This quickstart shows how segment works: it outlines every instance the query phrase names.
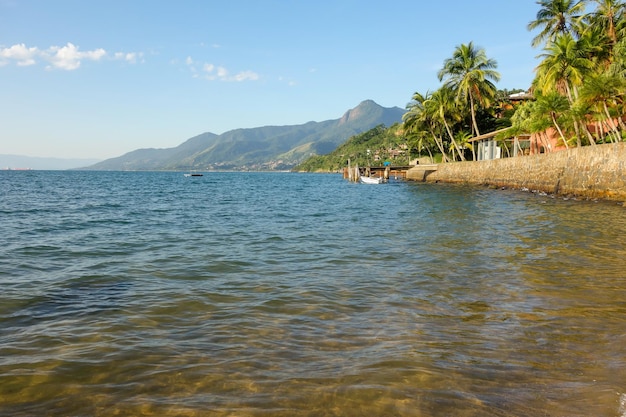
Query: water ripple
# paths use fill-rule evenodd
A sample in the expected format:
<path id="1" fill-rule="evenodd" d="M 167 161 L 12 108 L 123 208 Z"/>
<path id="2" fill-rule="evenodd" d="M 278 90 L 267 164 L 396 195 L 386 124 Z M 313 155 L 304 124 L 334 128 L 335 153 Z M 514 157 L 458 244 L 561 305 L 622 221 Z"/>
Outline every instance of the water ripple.
<path id="1" fill-rule="evenodd" d="M 192 181 L 176 173 L 0 172 L 0 230 L 6 242 L 0 249 L 0 414 L 16 416 L 53 415 L 317 416 L 321 415 L 476 416 L 602 415 L 624 417 L 625 343 L 623 320 L 626 283 L 622 261 L 626 253 L 626 212 L 616 205 L 555 200 L 513 191 L 395 182 L 374 188 L 351 184 L 334 175 L 211 173 Z"/>

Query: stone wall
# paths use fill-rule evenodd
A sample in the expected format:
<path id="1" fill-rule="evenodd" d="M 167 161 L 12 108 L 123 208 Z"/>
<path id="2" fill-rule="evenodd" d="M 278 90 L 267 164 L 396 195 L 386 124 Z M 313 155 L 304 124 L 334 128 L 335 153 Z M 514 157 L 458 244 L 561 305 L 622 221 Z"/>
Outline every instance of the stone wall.
<path id="1" fill-rule="evenodd" d="M 435 167 L 419 166 L 410 169 L 406 175 L 409 180 L 436 182 L 455 182 L 534 190 L 563 195 L 573 195 L 593 199 L 626 200 L 626 142 L 619 143 L 589 146 L 545 154 L 472 162 L 459 162 L 440 164 Z"/>

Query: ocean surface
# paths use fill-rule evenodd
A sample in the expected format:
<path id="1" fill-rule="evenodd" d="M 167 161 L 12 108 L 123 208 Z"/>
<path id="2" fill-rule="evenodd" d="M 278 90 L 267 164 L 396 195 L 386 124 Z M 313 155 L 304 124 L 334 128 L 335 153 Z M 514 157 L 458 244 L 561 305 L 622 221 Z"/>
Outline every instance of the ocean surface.
<path id="1" fill-rule="evenodd" d="M 509 416 L 626 416 L 626 208 L 613 202 L 578 201 L 513 190 L 395 181 L 381 185 L 352 184 L 337 175 L 281 173 L 212 173 L 190 178 L 176 173 L 39 171 L 2 171 L 0 177 L 0 416 Z"/>

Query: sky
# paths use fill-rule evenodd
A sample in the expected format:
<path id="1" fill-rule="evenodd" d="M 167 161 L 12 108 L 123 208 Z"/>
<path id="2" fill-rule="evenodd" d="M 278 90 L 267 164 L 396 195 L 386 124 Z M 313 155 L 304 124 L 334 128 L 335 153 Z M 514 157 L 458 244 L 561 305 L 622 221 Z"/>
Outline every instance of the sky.
<path id="1" fill-rule="evenodd" d="M 406 107 L 414 92 L 426 93 L 442 86 L 436 75 L 457 46 L 472 42 L 497 62 L 501 80 L 496 84 L 499 89 L 529 89 L 541 51 L 530 47 L 535 33 L 527 31 L 527 24 L 535 18 L 539 7 L 534 0 L 396 0 L 387 2 L 355 0 L 241 0 L 237 1 L 191 0 L 0 0 L 0 153 L 41 157 L 108 159 L 141 148 L 170 148 L 204 132 L 220 134 L 233 129 L 277 125 L 293 125 L 338 118 L 368 98 L 385 107 Z"/>

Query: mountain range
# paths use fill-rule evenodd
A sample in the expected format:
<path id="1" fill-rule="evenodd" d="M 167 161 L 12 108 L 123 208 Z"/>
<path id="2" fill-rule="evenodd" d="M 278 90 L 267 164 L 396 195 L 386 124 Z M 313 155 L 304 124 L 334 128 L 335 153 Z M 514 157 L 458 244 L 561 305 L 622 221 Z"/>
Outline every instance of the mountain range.
<path id="1" fill-rule="evenodd" d="M 82 169 L 97 170 L 284 170 L 289 170 L 311 156 L 328 154 L 352 136 L 366 131 L 378 125 L 390 126 L 401 121 L 404 110 L 398 107 L 385 108 L 370 100 L 365 100 L 338 119 L 287 126 L 269 126 L 232 130 L 219 135 L 207 132 L 188 139 L 177 147 L 158 149 L 153 148 L 135 150 L 118 157 L 105 160 Z"/>

